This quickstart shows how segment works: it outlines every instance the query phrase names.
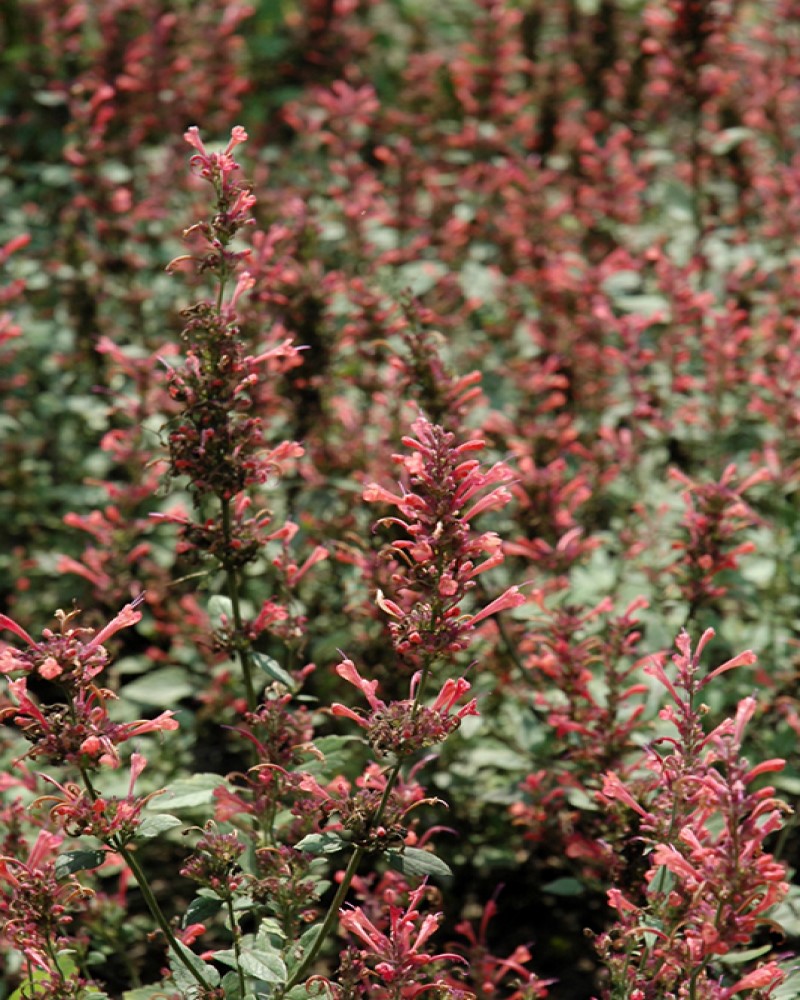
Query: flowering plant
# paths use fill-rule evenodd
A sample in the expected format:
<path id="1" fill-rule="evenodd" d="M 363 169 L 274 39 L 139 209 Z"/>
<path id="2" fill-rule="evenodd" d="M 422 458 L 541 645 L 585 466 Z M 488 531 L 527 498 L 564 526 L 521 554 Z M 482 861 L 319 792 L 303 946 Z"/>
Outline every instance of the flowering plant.
<path id="1" fill-rule="evenodd" d="M 0 1000 L 300 1000 L 304 997 L 600 998 L 794 997 L 797 948 L 798 654 L 797 162 L 800 48 L 793 3 L 466 0 L 424 11 L 410 0 L 295 0 L 291 2 L 21 0 L 7 5 L 0 96 L 6 210 L 0 220 L 0 520 L 7 529 L 0 569 Z"/>

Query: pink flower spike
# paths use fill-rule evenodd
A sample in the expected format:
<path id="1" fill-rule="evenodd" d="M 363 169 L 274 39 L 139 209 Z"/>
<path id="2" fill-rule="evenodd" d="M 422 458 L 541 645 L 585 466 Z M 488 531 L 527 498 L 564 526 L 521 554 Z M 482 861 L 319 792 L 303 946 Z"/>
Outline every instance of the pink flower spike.
<path id="1" fill-rule="evenodd" d="M 519 590 L 518 586 L 512 586 L 483 609 L 473 616 L 470 620 L 470 624 L 474 625 L 492 615 L 511 608 L 519 606 L 525 602 L 525 597 Z"/>
<path id="2" fill-rule="evenodd" d="M 394 618 L 401 619 L 404 614 L 401 608 L 395 602 L 385 598 L 383 592 L 379 589 L 376 593 L 376 603 L 380 609 Z"/>
<path id="3" fill-rule="evenodd" d="M 40 868 L 44 860 L 53 854 L 54 851 L 61 845 L 63 838 L 61 835 L 42 830 L 39 834 L 36 841 L 30 851 L 27 863 L 27 867 L 32 870 Z"/>
<path id="4" fill-rule="evenodd" d="M 361 939 L 370 949 L 379 954 L 388 951 L 390 947 L 390 943 L 387 937 L 381 933 L 363 912 L 359 906 L 348 910 L 340 910 L 340 922 L 343 927 Z"/>
<path id="5" fill-rule="evenodd" d="M 652 860 L 655 866 L 663 865 L 674 874 L 687 881 L 699 883 L 702 881 L 702 876 L 683 856 L 674 846 L 665 844 L 658 844 L 653 853 Z"/>
<path id="6" fill-rule="evenodd" d="M 380 502 L 389 504 L 399 506 L 404 502 L 404 498 L 398 496 L 376 483 L 370 483 L 364 489 L 362 495 L 363 500 L 367 502 Z"/>
<path id="7" fill-rule="evenodd" d="M 486 495 L 476 502 L 474 506 L 467 512 L 463 514 L 462 520 L 468 522 L 475 517 L 488 510 L 500 508 L 506 505 L 512 498 L 511 494 L 505 487 L 500 487 Z"/>
<path id="8" fill-rule="evenodd" d="M 644 673 L 657 679 L 668 691 L 676 703 L 680 704 L 681 700 L 674 686 L 668 677 L 659 659 L 654 658 L 642 668 Z"/>
<path id="9" fill-rule="evenodd" d="M 785 974 L 775 962 L 770 962 L 765 965 L 750 972 L 729 987 L 722 991 L 721 996 L 726 1000 L 730 997 L 745 990 L 754 989 L 772 988 L 784 980 Z"/>
<path id="10" fill-rule="evenodd" d="M 696 663 L 699 659 L 703 650 L 707 644 L 709 642 L 714 638 L 716 633 L 713 628 L 708 628 L 702 634 L 697 644 L 694 657 Z"/>
<path id="11" fill-rule="evenodd" d="M 35 642 L 24 629 L 11 619 L 4 615 L 0 614 L 0 629 L 6 629 L 11 631 L 24 641 L 31 646 L 35 646 Z"/>
<path id="12" fill-rule="evenodd" d="M 738 704 L 734 720 L 733 737 L 738 747 L 742 742 L 745 728 L 752 718 L 757 706 L 756 698 L 749 696 L 742 699 Z"/>
<path id="13" fill-rule="evenodd" d="M 291 582 L 294 584 L 298 583 L 309 570 L 314 566 L 328 558 L 329 554 L 327 550 L 321 545 L 317 545 L 296 572 L 292 575 Z"/>
<path id="14" fill-rule="evenodd" d="M 786 760 L 779 758 L 772 758 L 760 762 L 747 772 L 744 781 L 748 783 L 758 776 L 765 773 L 781 771 L 785 768 Z"/>
<path id="15" fill-rule="evenodd" d="M 470 683 L 464 678 L 453 679 L 449 677 L 444 683 L 432 707 L 437 711 L 443 711 L 448 714 L 463 694 L 470 690 Z"/>
<path id="16" fill-rule="evenodd" d="M 54 680 L 63 673 L 63 669 L 56 659 L 49 655 L 41 664 L 38 669 L 39 675 L 48 680 Z"/>
<path id="17" fill-rule="evenodd" d="M 255 286 L 255 280 L 249 271 L 242 271 L 238 278 L 236 286 L 233 293 L 229 304 L 232 309 L 236 308 L 239 298 L 245 293 Z"/>

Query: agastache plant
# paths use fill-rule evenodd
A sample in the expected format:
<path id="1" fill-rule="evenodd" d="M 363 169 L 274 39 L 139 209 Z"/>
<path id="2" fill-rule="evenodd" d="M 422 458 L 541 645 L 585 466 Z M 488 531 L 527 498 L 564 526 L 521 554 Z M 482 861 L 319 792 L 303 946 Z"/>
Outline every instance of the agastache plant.
<path id="1" fill-rule="evenodd" d="M 409 699 L 387 703 L 377 696 L 378 683 L 362 677 L 352 660 L 344 657 L 336 672 L 363 693 L 370 711 L 366 714 L 336 703 L 331 712 L 351 719 L 364 729 L 374 753 L 389 758 L 390 766 L 372 790 L 368 787 L 351 799 L 333 804 L 355 849 L 315 941 L 288 982 L 290 987 L 303 980 L 335 921 L 366 852 L 390 848 L 401 865 L 415 853 L 403 843 L 406 833 L 402 823 L 407 812 L 396 800 L 395 792 L 405 757 L 446 740 L 466 715 L 477 714 L 475 699 L 456 707 L 471 686 L 465 678 L 444 677 L 438 694 L 429 706 L 424 700 L 429 682 L 469 644 L 477 625 L 491 615 L 519 605 L 525 600 L 518 587 L 512 587 L 482 608 L 468 614 L 460 605 L 475 586 L 475 577 L 503 561 L 498 535 L 474 530 L 471 522 L 482 512 L 503 507 L 512 497 L 503 485 L 513 474 L 502 462 L 484 471 L 474 454 L 485 446 L 479 439 L 457 444 L 453 434 L 421 417 L 413 423 L 414 435 L 402 438 L 409 453 L 393 456 L 405 475 L 398 494 L 373 482 L 364 488 L 364 500 L 394 505 L 402 516 L 383 517 L 375 526 L 395 525 L 405 534 L 387 548 L 396 600 L 378 591 L 376 602 L 389 619 L 388 626 L 398 667 L 411 674 Z M 415 996 L 422 988 L 416 981 L 416 968 L 435 959 L 398 959 L 397 944 L 376 933 L 358 907 L 341 911 L 341 923 L 387 959 L 373 967 L 388 996 Z M 404 871 L 437 872 L 440 867 L 415 848 L 417 867 Z M 432 931 L 434 918 L 428 918 L 416 935 L 417 947 Z M 305 779 L 307 787 L 325 803 L 326 791 Z M 391 922 L 396 932 L 399 910 Z M 404 984 L 411 992 L 399 992 Z"/>
<path id="2" fill-rule="evenodd" d="M 146 733 L 172 731 L 179 727 L 173 710 L 165 710 L 154 719 L 116 723 L 109 715 L 108 704 L 116 697 L 111 690 L 100 686 L 100 678 L 111 661 L 105 643 L 117 633 L 141 621 L 140 598 L 123 608 L 108 624 L 98 630 L 74 626 L 75 613 L 58 612 L 59 630 L 45 629 L 38 643 L 14 620 L 0 614 L 0 625 L 25 643 L 25 649 L 7 645 L 0 650 L 0 670 L 9 678 L 8 686 L 16 706 L 3 709 L 0 717 L 15 724 L 32 747 L 23 755 L 49 767 L 67 765 L 81 781 L 62 784 L 46 774 L 41 776 L 60 792 L 39 799 L 39 804 L 48 804 L 51 821 L 69 837 L 89 835 L 103 843 L 103 850 L 65 855 L 57 872 L 44 847 L 58 843 L 43 830 L 25 863 L 0 858 L 0 883 L 7 898 L 4 908 L 12 921 L 24 922 L 30 940 L 22 950 L 29 962 L 28 979 L 35 967 L 46 970 L 54 988 L 53 996 L 80 997 L 85 982 L 65 972 L 56 949 L 60 939 L 60 926 L 70 922 L 64 903 L 85 894 L 77 881 L 59 885 L 58 877 L 101 865 L 108 850 L 120 855 L 136 879 L 152 917 L 167 939 L 176 958 L 203 988 L 206 981 L 180 948 L 134 851 L 128 847 L 142 821 L 142 811 L 151 796 L 137 797 L 133 788 L 147 761 L 135 751 L 130 758 L 130 783 L 125 800 L 102 795 L 95 786 L 96 775 L 121 766 L 120 745 Z M 51 683 L 61 700 L 42 705 L 28 694 L 28 683 L 33 677 Z"/>
<path id="3" fill-rule="evenodd" d="M 253 408 L 256 390 L 268 363 L 273 371 L 296 363 L 296 350 L 288 340 L 255 355 L 248 353 L 237 323 L 237 305 L 255 281 L 241 265 L 250 251 L 233 247 L 240 229 L 255 224 L 251 212 L 256 200 L 248 186 L 239 179 L 239 166 L 232 153 L 248 136 L 238 125 L 222 153 L 208 153 L 194 126 L 184 136 L 195 152 L 191 159 L 191 170 L 214 187 L 214 214 L 185 230 L 184 238 L 198 241 L 194 252 L 172 260 L 169 271 L 188 261 L 216 279 L 216 298 L 199 302 L 184 311 L 186 323 L 181 336 L 187 346 L 183 366 L 169 369 L 169 393 L 181 408 L 168 434 L 171 474 L 185 480 L 196 504 L 197 521 L 176 513 L 164 516 L 180 525 L 184 547 L 213 558 L 224 573 L 233 622 L 218 633 L 218 645 L 240 662 L 249 712 L 255 711 L 258 702 L 251 643 L 276 617 L 265 613 L 245 622 L 242 606 L 243 568 L 260 556 L 263 546 L 270 540 L 290 537 L 296 529 L 291 523 L 272 531 L 269 511 L 253 511 L 249 488 L 265 483 L 287 460 L 304 454 L 299 444 L 286 441 L 269 448 L 262 421 Z M 314 562 L 325 556 L 324 549 L 317 550 Z M 273 602 L 266 601 L 263 612 L 273 608 Z M 301 573 L 292 563 L 295 578 Z"/>
<path id="4" fill-rule="evenodd" d="M 755 655 L 749 650 L 704 673 L 699 657 L 715 633 L 710 629 L 703 633 L 694 651 L 686 631 L 679 634 L 672 678 L 659 658 L 644 669 L 665 689 L 669 701 L 659 714 L 673 732 L 652 741 L 642 762 L 647 774 L 624 781 L 614 772 L 606 772 L 602 794 L 606 802 L 626 808 L 638 823 L 640 839 L 646 850 L 647 867 L 643 893 L 617 886 L 608 891 L 608 900 L 616 915 L 615 924 L 597 940 L 610 974 L 606 1000 L 723 1000 L 748 989 L 772 990 L 785 976 L 775 961 L 766 963 L 726 985 L 715 963 L 732 952 L 749 946 L 757 929 L 769 921 L 770 911 L 788 893 L 787 872 L 764 844 L 769 836 L 781 829 L 787 806 L 776 797 L 774 788 L 758 783 L 760 776 L 782 770 L 785 762 L 774 758 L 751 766 L 741 753 L 745 730 L 757 708 L 755 698 L 742 698 L 734 715 L 706 733 L 702 720 L 708 709 L 699 699 L 706 686 L 729 669 L 755 663 Z"/>

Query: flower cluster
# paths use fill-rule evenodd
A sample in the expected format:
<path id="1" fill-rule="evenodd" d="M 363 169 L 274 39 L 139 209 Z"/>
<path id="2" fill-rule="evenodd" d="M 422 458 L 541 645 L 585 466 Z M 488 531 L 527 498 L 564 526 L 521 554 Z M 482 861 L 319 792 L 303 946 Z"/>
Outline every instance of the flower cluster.
<path id="1" fill-rule="evenodd" d="M 431 967 L 440 962 L 464 962 L 463 957 L 453 953 L 432 954 L 424 949 L 439 925 L 441 914 L 422 915 L 420 905 L 427 890 L 422 886 L 409 893 L 407 906 L 403 907 L 389 896 L 387 926 L 382 930 L 359 906 L 341 910 L 340 926 L 358 941 L 354 955 L 350 956 L 349 978 L 356 980 L 360 987 L 355 995 L 375 997 L 384 1000 L 401 996 L 410 1000 L 425 993 L 435 992 L 438 986 L 447 991 L 444 995 L 454 995 L 437 976 Z"/>
<path id="2" fill-rule="evenodd" d="M 142 613 L 136 609 L 142 598 L 128 605 L 100 631 L 72 626 L 71 622 L 78 612 L 57 612 L 60 627 L 57 633 L 45 628 L 41 642 L 35 642 L 22 627 L 6 616 L 0 615 L 0 626 L 11 631 L 27 644 L 26 650 L 7 646 L 0 651 L 0 673 L 22 675 L 8 681 L 9 690 L 18 705 L 2 710 L 2 718 L 12 719 L 32 746 L 26 755 L 54 764 L 73 763 L 83 768 L 94 769 L 101 765 L 116 767 L 120 764 L 118 746 L 134 737 L 148 732 L 173 730 L 179 727 L 172 710 L 165 710 L 154 719 L 131 722 L 113 722 L 108 713 L 108 704 L 115 696 L 110 690 L 98 686 L 94 680 L 108 665 L 110 657 L 104 643 L 120 630 L 139 622 Z M 62 695 L 64 701 L 40 705 L 27 692 L 31 676 L 51 682 Z"/>
<path id="3" fill-rule="evenodd" d="M 70 905 L 85 898 L 87 893 L 74 878 L 64 881 L 57 878 L 55 872 L 54 852 L 61 845 L 63 837 L 41 830 L 25 862 L 10 857 L 0 857 L 0 913 L 3 919 L 3 934 L 32 965 L 49 972 L 52 968 L 53 957 L 60 946 L 68 942 L 68 928 L 72 921 Z M 60 992 L 53 992 L 53 996 L 65 996 Z M 72 984 L 79 989 L 84 983 Z M 61 981 L 62 977 L 56 974 L 55 979 Z"/>
<path id="4" fill-rule="evenodd" d="M 226 148 L 221 153 L 208 153 L 194 126 L 184 136 L 196 151 L 190 162 L 193 170 L 214 187 L 216 202 L 213 218 L 199 222 L 187 229 L 183 237 L 200 239 L 201 245 L 197 252 L 176 257 L 167 268 L 171 271 L 184 262 L 194 262 L 200 271 L 215 274 L 219 289 L 216 302 L 202 301 L 184 311 L 186 322 L 181 336 L 188 346 L 182 368 L 168 368 L 169 393 L 182 409 L 168 435 L 172 475 L 187 477 L 190 489 L 199 497 L 209 492 L 226 501 L 238 495 L 250 484 L 263 483 L 284 459 L 303 454 L 299 445 L 286 442 L 271 451 L 266 445 L 261 418 L 251 412 L 255 387 L 261 379 L 260 370 L 266 366 L 289 367 L 297 363 L 297 352 L 288 340 L 256 355 L 248 354 L 237 324 L 237 303 L 255 284 L 248 271 L 240 271 L 228 303 L 223 298 L 228 280 L 237 274 L 240 263 L 251 251 L 233 249 L 231 244 L 240 228 L 254 224 L 251 212 L 256 200 L 249 188 L 237 180 L 239 166 L 232 151 L 248 137 L 244 129 L 237 125 Z"/>
<path id="5" fill-rule="evenodd" d="M 469 455 L 484 448 L 485 442 L 478 439 L 455 445 L 455 435 L 421 417 L 411 426 L 416 437 L 403 437 L 403 442 L 412 454 L 392 456 L 407 475 L 408 484 L 398 495 L 374 483 L 364 488 L 364 500 L 394 505 L 402 516 L 385 517 L 377 523 L 397 525 L 411 537 L 391 544 L 397 561 L 391 579 L 404 606 L 378 593 L 378 605 L 390 617 L 389 628 L 399 658 L 412 665 L 466 649 L 475 626 L 487 617 L 525 602 L 518 587 L 513 587 L 472 615 L 463 614 L 459 603 L 476 585 L 475 577 L 503 562 L 500 539 L 495 532 L 475 533 L 470 522 L 482 512 L 503 507 L 512 497 L 504 485 L 513 477 L 510 469 L 500 462 L 482 472 L 479 461 Z"/>
<path id="6" fill-rule="evenodd" d="M 237 833 L 219 833 L 213 822 L 209 821 L 206 825 L 202 836 L 198 841 L 192 854 L 182 867 L 181 874 L 217 894 L 220 898 L 229 899 L 241 884 L 243 876 L 239 860 L 247 847 L 240 840 Z"/>
<path id="7" fill-rule="evenodd" d="M 63 785 L 51 777 L 45 775 L 46 780 L 57 788 L 60 794 L 40 796 L 36 805 L 46 804 L 50 806 L 49 814 L 54 823 L 69 837 L 91 836 L 117 849 L 126 845 L 133 839 L 142 821 L 142 811 L 157 793 L 137 797 L 134 792 L 136 782 L 147 764 L 146 758 L 138 753 L 132 753 L 130 764 L 131 771 L 128 792 L 126 798 L 105 797 L 96 793 L 93 788 L 83 787 L 71 782 Z"/>
<path id="8" fill-rule="evenodd" d="M 671 475 L 685 486 L 683 497 L 686 508 L 683 523 L 685 539 L 673 544 L 681 554 L 675 568 L 682 595 L 689 607 L 690 617 L 701 607 L 711 604 L 725 594 L 727 589 L 719 575 L 737 567 L 741 555 L 754 551 L 753 541 L 744 541 L 734 544 L 735 536 L 747 528 L 759 523 L 759 517 L 743 499 L 742 494 L 753 486 L 771 479 L 769 471 L 764 467 L 735 484 L 737 470 L 735 465 L 728 465 L 718 482 L 700 484 L 674 469 Z"/>
<path id="9" fill-rule="evenodd" d="M 366 730 L 368 743 L 377 754 L 401 757 L 412 755 L 443 741 L 458 727 L 465 716 L 478 714 L 477 704 L 474 698 L 454 712 L 455 705 L 471 687 L 463 677 L 457 680 L 448 677 L 431 706 L 419 705 L 415 696 L 422 676 L 418 673 L 413 676 L 409 699 L 385 703 L 376 696 L 378 681 L 368 681 L 360 676 L 352 660 L 345 659 L 336 667 L 338 675 L 362 691 L 369 703 L 370 715 L 365 716 L 339 703 L 331 705 L 332 714 L 352 719 Z"/>

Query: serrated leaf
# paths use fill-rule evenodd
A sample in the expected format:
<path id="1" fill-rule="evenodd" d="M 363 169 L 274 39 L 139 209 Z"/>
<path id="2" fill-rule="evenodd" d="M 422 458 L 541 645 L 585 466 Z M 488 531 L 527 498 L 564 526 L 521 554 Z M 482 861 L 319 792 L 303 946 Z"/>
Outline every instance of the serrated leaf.
<path id="1" fill-rule="evenodd" d="M 152 706 L 174 705 L 181 700 L 193 694 L 194 687 L 183 668 L 175 666 L 169 666 L 149 672 L 122 687 L 125 697 L 141 705 Z"/>
<path id="2" fill-rule="evenodd" d="M 330 832 L 317 833 L 310 834 L 303 838 L 295 845 L 295 849 L 312 854 L 331 854 L 343 849 L 347 845 L 338 833 Z"/>
<path id="3" fill-rule="evenodd" d="M 183 821 L 176 817 L 167 813 L 155 815 L 146 817 L 136 832 L 136 839 L 148 839 L 157 836 L 170 829 L 183 825 Z"/>
<path id="4" fill-rule="evenodd" d="M 257 666 L 272 679 L 282 684 L 291 690 L 297 685 L 291 675 L 285 670 L 280 665 L 277 661 L 263 653 L 255 652 L 250 654 Z"/>
<path id="5" fill-rule="evenodd" d="M 286 967 L 278 954 L 256 949 L 243 949 L 240 955 L 240 966 L 243 972 L 266 982 L 285 982 L 287 978 Z"/>
<path id="6" fill-rule="evenodd" d="M 182 926 L 184 929 L 192 923 L 202 922 L 218 913 L 222 906 L 222 901 L 218 898 L 214 897 L 198 896 L 190 903 L 185 912 L 182 919 Z"/>
<path id="7" fill-rule="evenodd" d="M 107 851 L 99 849 L 93 850 L 78 850 L 65 853 L 58 856 L 55 863 L 55 872 L 56 878 L 61 879 L 80 871 L 93 869 L 99 867 L 105 859 Z"/>
<path id="8" fill-rule="evenodd" d="M 171 784 L 164 790 L 164 794 L 153 799 L 148 805 L 148 810 L 159 813 L 162 808 L 166 810 L 194 808 L 211 804 L 214 798 L 214 790 L 224 784 L 224 780 L 220 775 L 211 773 L 199 773 L 184 779 L 179 779 Z"/>
<path id="9" fill-rule="evenodd" d="M 391 849 L 386 852 L 388 860 L 392 867 L 406 875 L 417 876 L 433 875 L 442 878 L 452 878 L 452 872 L 448 865 L 435 855 L 427 851 L 416 848 L 407 847 L 402 850 Z"/>
<path id="10" fill-rule="evenodd" d="M 202 979 L 212 987 L 219 985 L 220 979 L 220 974 L 214 967 L 207 964 L 182 943 L 177 942 L 178 948 L 187 961 Z M 198 980 L 174 952 L 170 951 L 169 959 L 171 972 L 177 987 L 187 993 L 198 986 Z"/>

